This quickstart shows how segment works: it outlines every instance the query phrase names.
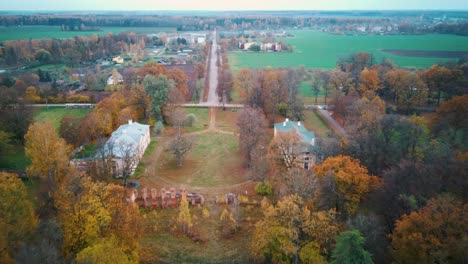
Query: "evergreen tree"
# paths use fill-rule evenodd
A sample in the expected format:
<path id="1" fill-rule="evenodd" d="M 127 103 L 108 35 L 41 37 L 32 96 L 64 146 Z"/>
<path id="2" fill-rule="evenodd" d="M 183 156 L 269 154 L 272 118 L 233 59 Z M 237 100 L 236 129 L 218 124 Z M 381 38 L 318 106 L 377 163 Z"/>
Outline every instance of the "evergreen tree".
<path id="1" fill-rule="evenodd" d="M 371 256 L 368 251 L 363 248 L 363 246 L 365 239 L 358 230 L 352 230 L 341 233 L 341 234 L 337 239 L 336 247 L 333 251 L 332 256 L 332 264 L 372 264 L 373 262 Z"/>

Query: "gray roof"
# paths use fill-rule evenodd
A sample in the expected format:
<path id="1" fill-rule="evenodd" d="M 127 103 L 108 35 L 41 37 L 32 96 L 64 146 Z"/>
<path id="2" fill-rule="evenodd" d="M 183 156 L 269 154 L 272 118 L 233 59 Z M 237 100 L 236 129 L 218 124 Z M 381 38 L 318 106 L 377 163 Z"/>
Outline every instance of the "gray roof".
<path id="1" fill-rule="evenodd" d="M 117 130 L 113 132 L 111 136 L 104 146 L 106 153 L 111 154 L 115 157 L 123 158 L 130 154 L 131 156 L 135 156 L 137 154 L 135 152 L 142 138 L 149 129 L 149 125 L 141 124 L 137 122 L 133 122 L 130 124 L 121 125 Z"/>

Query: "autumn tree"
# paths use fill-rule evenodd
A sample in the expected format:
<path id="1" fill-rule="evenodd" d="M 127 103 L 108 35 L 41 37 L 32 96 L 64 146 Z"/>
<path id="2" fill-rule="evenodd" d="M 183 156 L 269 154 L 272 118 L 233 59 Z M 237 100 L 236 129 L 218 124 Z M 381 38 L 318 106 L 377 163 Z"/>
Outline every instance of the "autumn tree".
<path id="1" fill-rule="evenodd" d="M 46 122 L 44 123 L 38 122 L 32 124 L 29 128 L 28 132 L 25 136 L 25 152 L 27 157 L 31 160 L 31 164 L 28 168 L 28 172 L 34 175 L 38 175 L 42 178 L 47 181 L 50 190 L 59 183 L 69 167 L 69 154 L 71 150 L 70 146 L 66 144 L 65 140 L 59 137 L 52 124 Z"/>
<path id="2" fill-rule="evenodd" d="M 372 69 L 370 69 L 364 68 L 360 75 L 360 80 L 359 89 L 361 93 L 361 94 L 365 94 L 367 92 L 373 92 L 377 89 L 379 88 L 380 83 L 378 75 L 376 71 Z"/>
<path id="3" fill-rule="evenodd" d="M 394 103 L 401 109 L 408 113 L 410 109 L 416 106 L 420 105 L 426 101 L 427 97 L 427 92 L 425 83 L 421 79 L 417 74 L 406 71 L 408 70 L 398 69 L 388 72 L 385 76 L 385 80 L 387 84 L 394 93 Z"/>
<path id="4" fill-rule="evenodd" d="M 426 84 L 429 90 L 429 97 L 435 97 L 438 106 L 440 103 L 440 101 L 443 95 L 446 97 L 450 95 L 450 88 L 459 80 L 463 77 L 463 72 L 458 69 L 448 69 L 442 66 L 438 65 L 434 65 L 422 74 L 422 78 Z"/>
<path id="5" fill-rule="evenodd" d="M 195 64 L 195 70 L 197 78 L 197 79 L 201 79 L 205 77 L 205 71 L 206 65 L 203 63 L 200 62 Z"/>
<path id="6" fill-rule="evenodd" d="M 237 124 L 239 127 L 239 146 L 242 153 L 245 158 L 245 165 L 250 168 L 253 164 L 254 158 L 263 150 L 261 149 L 266 149 L 266 142 L 265 133 L 266 135 L 267 122 L 261 110 L 253 108 L 245 108 L 242 112 L 238 119 Z"/>
<path id="7" fill-rule="evenodd" d="M 164 75 L 160 75 L 156 77 L 151 75 L 147 75 L 143 81 L 143 85 L 147 94 L 149 95 L 152 101 L 151 104 L 151 110 L 154 115 L 158 120 L 162 120 L 162 108 L 166 101 L 169 92 L 174 86 L 174 81 L 170 80 Z"/>
<path id="8" fill-rule="evenodd" d="M 241 68 L 237 73 L 233 81 L 234 89 L 239 95 L 242 99 L 246 100 L 249 96 L 255 84 L 254 82 L 255 82 L 254 78 L 253 78 L 251 70 L 246 68 Z"/>
<path id="9" fill-rule="evenodd" d="M 23 182 L 19 179 L 17 175 L 8 173 L 0 172 L 0 253 L 0 263 L 14 263 L 13 258 L 17 250 L 20 243 L 26 241 L 29 235 L 31 235 L 34 230 L 37 223 L 37 218 L 35 214 L 33 204 L 29 197 L 27 189 Z"/>
<path id="10" fill-rule="evenodd" d="M 357 211 L 359 204 L 366 194 L 372 190 L 377 188 L 379 184 L 379 179 L 375 176 L 369 175 L 366 167 L 362 166 L 359 161 L 351 158 L 352 157 L 340 155 L 336 157 L 331 157 L 324 161 L 323 164 L 314 166 L 314 171 L 317 177 L 321 178 L 321 192 L 320 199 L 324 199 L 326 192 L 330 195 L 327 200 L 337 211 L 347 215 L 352 215 Z"/>
<path id="11" fill-rule="evenodd" d="M 168 79 L 172 79 L 174 82 L 175 87 L 178 91 L 179 93 L 185 97 L 188 93 L 189 92 L 187 84 L 188 82 L 188 78 L 186 74 L 183 71 L 176 67 L 174 67 L 174 68 L 168 71 L 167 71 L 166 75 Z"/>
<path id="12" fill-rule="evenodd" d="M 468 246 L 468 239 L 465 231 L 468 230 L 468 225 L 466 220 L 468 216 L 468 205 L 457 199 L 451 196 L 444 195 L 432 199 L 422 208 L 407 215 L 403 215 L 401 219 L 397 221 L 393 234 L 390 234 L 393 260 L 398 263 L 462 263 L 466 258 L 466 249 Z"/>
<path id="13" fill-rule="evenodd" d="M 91 252 L 98 249 L 103 240 L 111 240 L 115 239 L 115 244 L 124 252 L 128 259 L 134 262 L 138 262 L 138 254 L 139 240 L 141 233 L 138 208 L 134 204 L 130 204 L 126 201 L 127 195 L 124 187 L 111 184 L 99 183 L 92 182 L 88 177 L 71 177 L 60 189 L 56 196 L 58 212 L 58 218 L 63 229 L 64 238 L 62 252 L 67 257 L 72 257 L 84 251 L 81 255 L 92 256 Z M 96 245 L 98 248 L 92 248 Z"/>
<path id="14" fill-rule="evenodd" d="M 79 132 L 80 132 L 80 126 L 83 118 L 75 116 L 67 115 L 65 115 L 60 122 L 60 135 L 67 143 L 76 147 L 77 147 L 84 143 L 84 139 L 81 136 Z"/>
<path id="15" fill-rule="evenodd" d="M 137 261 L 133 260 L 127 256 L 123 250 L 118 245 L 114 238 L 108 239 L 107 238 L 101 240 L 90 246 L 86 248 L 77 254 L 75 261 L 79 264 L 101 264 L 99 263 L 108 264 L 122 263 L 125 264 L 138 263 Z"/>
<path id="16" fill-rule="evenodd" d="M 342 264 L 340 263 L 349 264 L 372 264 L 373 262 L 371 256 L 367 250 L 363 246 L 365 239 L 358 230 L 352 230 L 341 233 L 336 242 L 336 247 L 333 251 L 331 264 Z"/>
<path id="17" fill-rule="evenodd" d="M 252 254 L 257 258 L 267 262 L 299 263 L 300 258 L 303 263 L 323 263 L 330 250 L 333 245 L 334 239 L 338 232 L 338 226 L 335 220 L 335 216 L 334 211 L 327 211 L 311 212 L 305 205 L 302 199 L 297 195 L 291 195 L 278 202 L 276 206 L 271 205 L 265 198 L 262 202 L 263 219 L 256 223 L 252 241 L 250 248 Z"/>
<path id="18" fill-rule="evenodd" d="M 161 75 L 165 75 L 167 72 L 165 67 L 163 66 L 165 65 L 160 65 L 154 62 L 149 62 L 145 64 L 144 63 L 143 67 L 138 70 L 138 76 L 140 76 L 140 80 L 144 79 L 147 75 L 157 76 Z"/>
<path id="19" fill-rule="evenodd" d="M 177 222 L 179 226 L 182 233 L 187 234 L 192 227 L 193 226 L 192 217 L 190 212 L 189 203 L 186 195 L 184 194 L 183 194 L 180 201 L 179 208 L 179 212 L 177 218 Z"/>
<path id="20" fill-rule="evenodd" d="M 468 118 L 466 114 L 468 111 L 468 95 L 454 97 L 446 102 L 441 103 L 436 112 L 431 123 L 433 132 L 438 135 L 447 139 L 452 144 L 456 146 L 460 146 L 467 145 L 462 142 L 467 142 L 468 136 Z"/>
<path id="21" fill-rule="evenodd" d="M 216 89 L 216 92 L 218 96 L 223 104 L 232 100 L 231 96 L 233 85 L 233 79 L 229 64 L 224 62 L 218 74 L 218 85 Z"/>

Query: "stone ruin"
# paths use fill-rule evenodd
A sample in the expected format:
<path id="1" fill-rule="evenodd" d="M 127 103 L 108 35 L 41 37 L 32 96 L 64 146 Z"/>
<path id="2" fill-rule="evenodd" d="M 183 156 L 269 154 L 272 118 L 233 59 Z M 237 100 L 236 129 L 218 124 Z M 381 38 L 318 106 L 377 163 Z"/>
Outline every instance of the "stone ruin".
<path id="1" fill-rule="evenodd" d="M 191 192 L 187 192 L 184 187 L 177 191 L 175 188 L 171 188 L 167 189 L 162 187 L 158 194 L 157 188 L 143 188 L 139 196 L 137 189 L 133 188 L 127 200 L 128 201 L 133 203 L 136 202 L 140 207 L 147 208 L 176 208 L 182 196 L 185 195 L 190 205 L 193 206 L 204 205 L 204 198 L 202 194 Z"/>

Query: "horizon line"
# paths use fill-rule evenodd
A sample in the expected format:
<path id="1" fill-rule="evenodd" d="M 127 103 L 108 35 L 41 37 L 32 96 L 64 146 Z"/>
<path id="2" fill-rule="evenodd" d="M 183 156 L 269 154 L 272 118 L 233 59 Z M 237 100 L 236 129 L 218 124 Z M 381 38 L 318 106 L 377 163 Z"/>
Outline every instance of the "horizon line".
<path id="1" fill-rule="evenodd" d="M 338 12 L 373 11 L 436 11 L 447 11 L 464 12 L 468 12 L 468 9 L 438 9 L 422 8 L 420 9 L 292 9 L 288 10 L 272 9 L 251 9 L 214 10 L 206 9 L 208 10 L 194 9 L 182 9 L 178 10 L 170 9 L 147 10 L 139 9 L 132 10 L 114 9 L 51 9 L 24 10 L 0 10 L 0 12 L 42 12 L 46 11 L 59 12 L 84 12 L 88 11 L 95 12 L 318 12 Z"/>

